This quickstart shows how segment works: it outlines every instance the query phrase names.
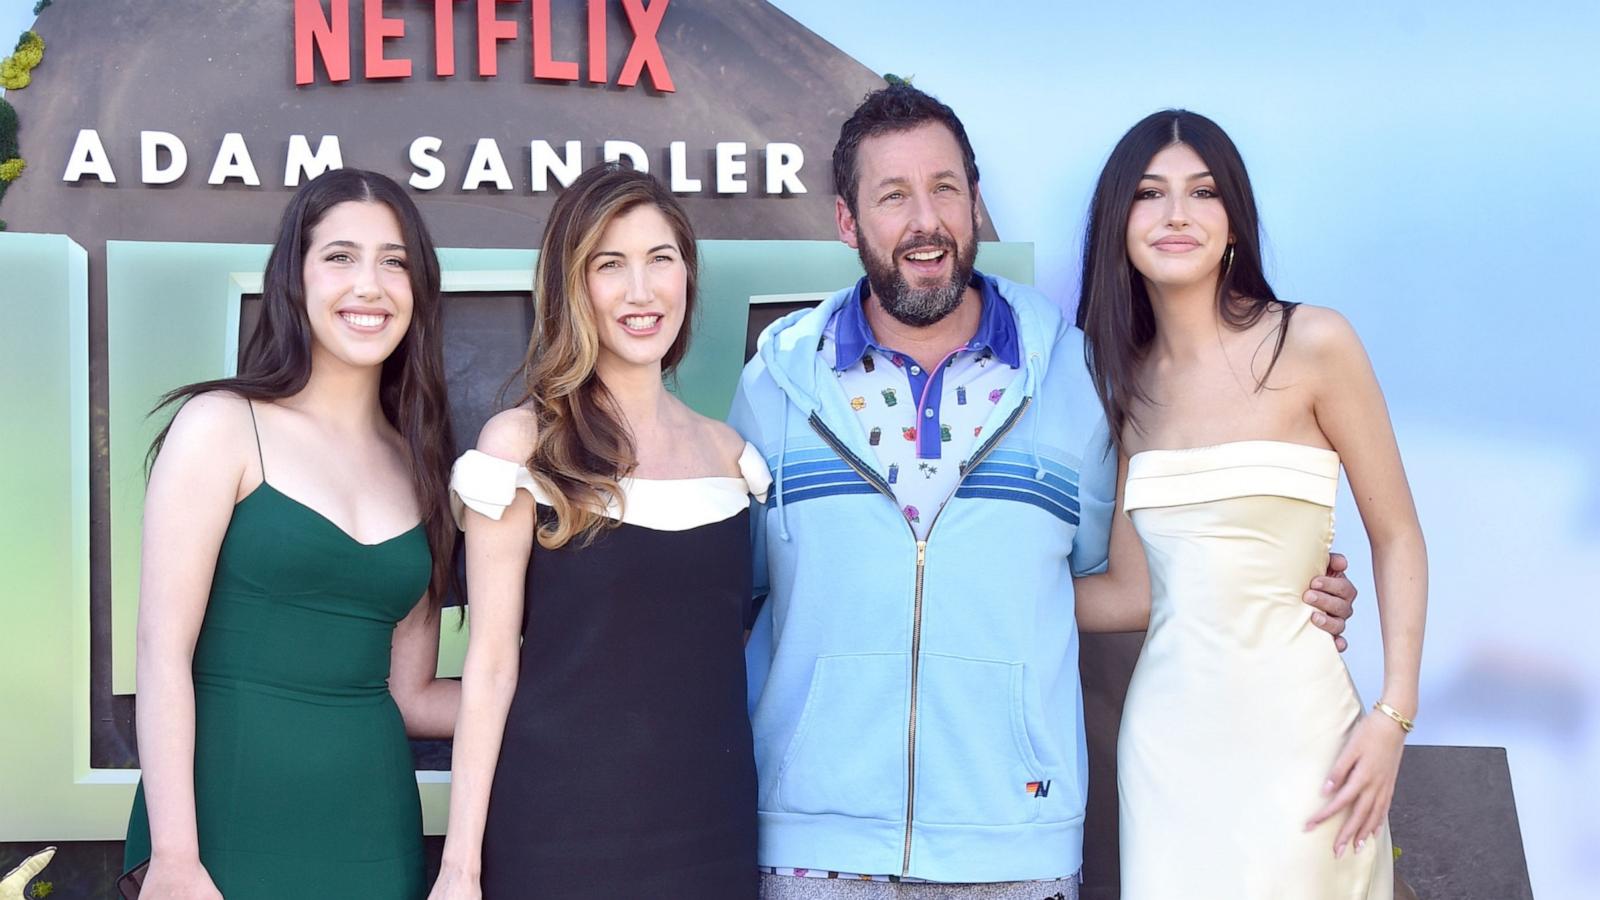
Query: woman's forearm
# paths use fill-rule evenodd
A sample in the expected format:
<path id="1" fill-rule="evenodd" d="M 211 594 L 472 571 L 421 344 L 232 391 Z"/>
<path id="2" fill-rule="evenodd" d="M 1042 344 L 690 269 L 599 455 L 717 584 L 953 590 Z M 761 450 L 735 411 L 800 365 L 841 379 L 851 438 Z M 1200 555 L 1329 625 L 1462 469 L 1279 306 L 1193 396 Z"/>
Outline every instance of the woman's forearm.
<path id="1" fill-rule="evenodd" d="M 136 729 L 153 857 L 199 858 L 194 779 L 195 705 L 191 662 L 170 651 L 164 654 L 155 648 L 139 646 L 136 673 L 139 687 Z"/>
<path id="2" fill-rule="evenodd" d="M 438 739 L 451 738 L 459 715 L 462 692 L 461 680 L 447 678 L 434 678 L 425 684 L 395 697 L 403 718 L 408 736 L 421 739 Z"/>
<path id="3" fill-rule="evenodd" d="M 516 689 L 518 662 L 514 654 L 507 659 L 493 661 L 476 659 L 470 649 L 461 686 L 453 749 L 451 795 L 442 865 L 475 874 L 480 870 L 482 841 L 490 791 L 499 755 L 508 711 Z"/>
<path id="4" fill-rule="evenodd" d="M 1382 700 L 1407 717 L 1414 717 L 1417 711 L 1420 667 L 1426 612 L 1428 579 L 1426 549 L 1420 529 L 1406 529 L 1392 536 L 1375 537 L 1372 544 L 1373 558 L 1384 653 L 1384 678 Z"/>

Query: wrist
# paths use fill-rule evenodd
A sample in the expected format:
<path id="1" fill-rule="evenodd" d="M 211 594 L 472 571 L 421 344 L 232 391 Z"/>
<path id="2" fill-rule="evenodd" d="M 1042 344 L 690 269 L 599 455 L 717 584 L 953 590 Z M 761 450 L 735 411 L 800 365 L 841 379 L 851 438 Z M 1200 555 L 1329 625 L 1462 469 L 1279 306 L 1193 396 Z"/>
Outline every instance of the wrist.
<path id="1" fill-rule="evenodd" d="M 475 881 L 479 878 L 481 870 L 481 856 L 477 854 L 455 853 L 448 852 L 448 847 L 446 852 L 441 856 L 440 872 L 450 874 Z"/>
<path id="2" fill-rule="evenodd" d="M 1412 716 L 1406 714 L 1384 700 L 1380 699 L 1374 703 L 1372 708 L 1373 714 L 1390 721 L 1404 734 L 1408 734 L 1414 729 L 1414 722 Z"/>
<path id="3" fill-rule="evenodd" d="M 152 846 L 149 862 L 162 868 L 176 866 L 189 866 L 200 865 L 200 861 L 197 848 L 163 848 Z"/>
<path id="4" fill-rule="evenodd" d="M 1378 701 L 1386 704 L 1407 718 L 1416 719 L 1419 703 L 1416 690 L 1396 687 L 1385 684 L 1378 696 Z"/>

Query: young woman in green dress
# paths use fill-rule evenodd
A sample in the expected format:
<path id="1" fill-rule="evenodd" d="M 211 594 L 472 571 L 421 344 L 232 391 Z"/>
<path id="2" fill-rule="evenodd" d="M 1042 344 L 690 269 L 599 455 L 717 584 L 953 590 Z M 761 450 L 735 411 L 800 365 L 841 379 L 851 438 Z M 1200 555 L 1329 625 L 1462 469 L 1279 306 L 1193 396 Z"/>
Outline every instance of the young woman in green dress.
<path id="1" fill-rule="evenodd" d="M 446 479 L 453 451 L 443 377 L 438 261 L 419 213 L 397 183 L 379 174 L 347 169 L 326 173 L 302 187 L 287 207 L 264 276 L 261 319 L 241 358 L 238 376 L 179 388 L 164 399 L 181 407 L 155 444 L 145 504 L 138 643 L 138 734 L 143 775 L 129 824 L 125 859 L 130 870 L 148 861 L 141 895 L 147 898 L 420 897 L 424 891 L 421 816 L 407 736 L 448 736 L 460 697 L 457 682 L 435 679 L 440 599 L 451 569 L 455 530 L 446 499 Z"/>

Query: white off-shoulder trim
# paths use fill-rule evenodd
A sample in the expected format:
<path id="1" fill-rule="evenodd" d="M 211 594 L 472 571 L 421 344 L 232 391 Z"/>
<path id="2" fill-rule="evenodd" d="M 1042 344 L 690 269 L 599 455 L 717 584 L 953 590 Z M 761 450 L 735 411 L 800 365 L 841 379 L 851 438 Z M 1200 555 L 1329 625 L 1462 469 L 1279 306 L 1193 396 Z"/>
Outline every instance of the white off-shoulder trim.
<path id="1" fill-rule="evenodd" d="M 748 508 L 751 495 L 764 502 L 773 478 L 757 448 L 746 442 L 738 460 L 741 476 L 710 476 L 681 479 L 624 478 L 620 484 L 626 500 L 619 520 L 625 523 L 663 531 L 682 531 L 725 520 Z M 462 527 L 467 508 L 498 521 L 514 500 L 518 489 L 527 490 L 539 504 L 552 505 L 524 465 L 470 449 L 454 463 L 450 481 L 451 509 L 458 527 Z M 615 503 L 606 515 L 619 519 Z"/>

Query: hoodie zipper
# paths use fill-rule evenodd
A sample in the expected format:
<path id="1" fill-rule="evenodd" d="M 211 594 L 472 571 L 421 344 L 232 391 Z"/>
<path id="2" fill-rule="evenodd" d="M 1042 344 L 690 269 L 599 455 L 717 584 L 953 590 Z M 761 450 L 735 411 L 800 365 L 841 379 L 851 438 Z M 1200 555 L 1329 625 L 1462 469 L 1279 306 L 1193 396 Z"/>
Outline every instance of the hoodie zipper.
<path id="1" fill-rule="evenodd" d="M 908 718 L 906 776 L 907 796 L 901 877 L 908 876 L 910 867 L 915 803 L 916 748 L 920 668 L 920 649 L 927 540 L 916 539 L 915 530 L 907 520 L 907 526 L 915 540 L 916 556 L 910 684 L 910 709 Z M 815 412 L 807 420 L 821 438 L 860 476 L 898 506 L 898 502 L 888 484 L 843 444 L 821 420 Z M 1024 397 L 1018 406 L 964 467 L 956 486 L 957 490 L 971 470 L 981 463 L 1014 426 L 1031 403 L 1031 397 Z M 944 510 L 942 505 L 930 523 L 928 532 L 930 536 Z"/>

